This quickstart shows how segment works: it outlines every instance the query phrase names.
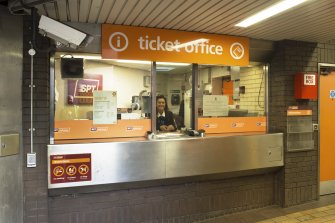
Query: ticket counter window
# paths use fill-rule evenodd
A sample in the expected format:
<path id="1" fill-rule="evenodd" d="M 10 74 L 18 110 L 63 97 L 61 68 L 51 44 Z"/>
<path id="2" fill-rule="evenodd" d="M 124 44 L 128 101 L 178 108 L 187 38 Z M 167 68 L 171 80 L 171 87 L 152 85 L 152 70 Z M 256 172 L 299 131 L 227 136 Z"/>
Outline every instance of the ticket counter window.
<path id="1" fill-rule="evenodd" d="M 174 63 L 157 63 L 156 68 L 156 94 L 160 96 L 164 96 L 166 100 L 169 111 L 172 112 L 175 123 L 177 130 L 184 128 L 191 128 L 192 124 L 191 122 L 192 112 L 192 64 Z M 159 118 L 159 115 L 156 116 Z"/>
<path id="2" fill-rule="evenodd" d="M 127 61 L 101 60 L 98 56 L 74 55 L 74 57 L 84 58 L 83 63 L 84 68 L 82 76 L 77 78 L 73 77 L 67 77 L 62 74 L 61 54 L 55 55 L 55 111 L 54 134 L 55 140 L 59 140 L 107 138 L 145 137 L 146 132 L 151 130 L 151 65 L 150 61 L 145 62 L 141 61 Z"/>
<path id="3" fill-rule="evenodd" d="M 198 119 L 198 128 L 210 133 L 254 132 L 266 132 L 266 95 L 265 91 L 266 87 L 266 66 L 260 64 L 256 64 L 245 67 L 211 66 L 200 65 L 198 71 Z"/>

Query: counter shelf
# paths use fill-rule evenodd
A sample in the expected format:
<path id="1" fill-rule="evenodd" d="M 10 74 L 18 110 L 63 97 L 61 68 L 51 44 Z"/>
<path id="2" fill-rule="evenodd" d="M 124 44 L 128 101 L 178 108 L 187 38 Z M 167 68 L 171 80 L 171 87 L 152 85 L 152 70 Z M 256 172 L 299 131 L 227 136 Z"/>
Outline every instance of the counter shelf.
<path id="1" fill-rule="evenodd" d="M 48 189 L 55 189 L 88 186 L 96 186 L 129 184 L 142 182 L 142 185 L 152 181 L 159 180 L 179 179 L 193 177 L 199 179 L 203 176 L 209 176 L 218 174 L 222 177 L 225 175 L 231 177 L 239 175 L 246 171 L 252 171 L 254 175 L 258 171 L 271 170 L 283 166 L 283 133 L 275 133 L 271 134 L 242 135 L 194 137 L 179 137 L 178 139 L 166 140 L 151 140 L 120 142 L 96 143 L 66 144 L 48 145 Z M 90 154 L 91 160 L 91 180 L 86 181 L 59 183 L 51 183 L 51 156 L 71 155 L 72 154 Z"/>

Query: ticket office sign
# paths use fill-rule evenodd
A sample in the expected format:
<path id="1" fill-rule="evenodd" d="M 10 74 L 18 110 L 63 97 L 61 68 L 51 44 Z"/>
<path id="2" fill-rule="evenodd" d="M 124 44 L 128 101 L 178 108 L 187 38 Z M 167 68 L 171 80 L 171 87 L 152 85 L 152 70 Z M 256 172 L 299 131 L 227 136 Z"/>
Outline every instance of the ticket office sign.
<path id="1" fill-rule="evenodd" d="M 67 154 L 63 155 L 50 155 L 50 180 L 51 184 L 62 183 L 75 182 L 88 181 L 92 181 L 91 162 L 91 154 Z"/>
<path id="2" fill-rule="evenodd" d="M 238 66 L 245 66 L 249 65 L 249 38 L 224 35 L 211 34 L 196 32 L 190 32 L 151 28 L 126 26 L 107 24 L 102 24 L 102 58 L 107 59 L 145 60 L 149 61 L 172 62 L 188 63 L 211 64 Z"/>

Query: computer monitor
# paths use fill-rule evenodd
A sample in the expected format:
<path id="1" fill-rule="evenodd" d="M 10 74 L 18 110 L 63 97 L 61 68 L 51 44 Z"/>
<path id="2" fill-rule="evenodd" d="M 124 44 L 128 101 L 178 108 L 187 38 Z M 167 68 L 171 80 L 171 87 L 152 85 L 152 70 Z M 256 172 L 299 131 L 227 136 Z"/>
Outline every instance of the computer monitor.
<path id="1" fill-rule="evenodd" d="M 228 112 L 228 117 L 246 117 L 248 113 L 248 110 L 246 109 L 230 109 Z"/>
<path id="2" fill-rule="evenodd" d="M 72 78 L 79 79 L 83 78 L 84 70 L 84 63 L 83 58 L 61 58 L 61 77 L 64 78 Z"/>

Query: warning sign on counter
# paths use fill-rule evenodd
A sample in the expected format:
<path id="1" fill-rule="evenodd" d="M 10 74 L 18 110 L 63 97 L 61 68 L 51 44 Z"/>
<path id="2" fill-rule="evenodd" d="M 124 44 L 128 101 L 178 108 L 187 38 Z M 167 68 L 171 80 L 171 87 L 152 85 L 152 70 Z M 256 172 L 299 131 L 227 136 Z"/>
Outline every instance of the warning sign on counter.
<path id="1" fill-rule="evenodd" d="M 51 184 L 60 183 L 76 182 L 85 181 L 91 181 L 91 154 L 69 154 L 65 155 L 50 155 L 50 170 Z"/>

